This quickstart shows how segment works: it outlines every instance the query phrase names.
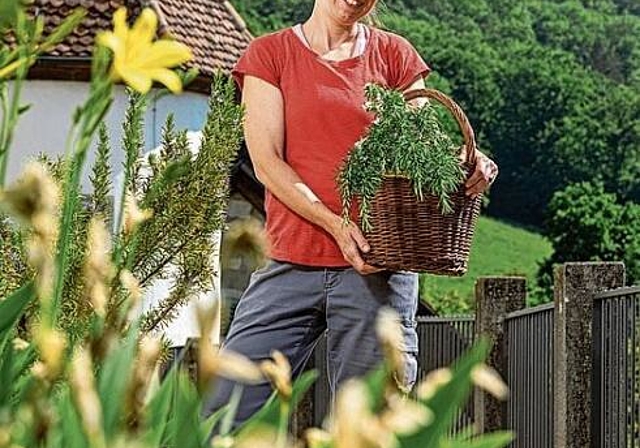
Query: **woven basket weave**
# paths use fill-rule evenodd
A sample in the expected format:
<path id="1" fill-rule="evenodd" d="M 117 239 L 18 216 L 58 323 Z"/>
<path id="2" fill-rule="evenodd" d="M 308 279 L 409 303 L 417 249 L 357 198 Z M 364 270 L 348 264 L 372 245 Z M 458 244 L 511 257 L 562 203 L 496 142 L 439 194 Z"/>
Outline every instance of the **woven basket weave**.
<path id="1" fill-rule="evenodd" d="M 385 176 L 382 187 L 374 197 L 371 206 L 370 221 L 373 229 L 365 234 L 371 248 L 364 256 L 364 260 L 371 265 L 388 269 L 430 273 L 439 275 L 460 276 L 466 273 L 471 244 L 482 200 L 480 196 L 473 200 L 464 194 L 464 184 L 450 197 L 454 212 L 444 215 L 440 211 L 438 197 L 425 193 L 424 200 L 420 201 L 416 198 L 409 178 Z M 474 133 L 466 116 L 462 110 L 453 100 L 437 90 L 429 89 L 418 89 L 405 93 L 405 99 L 426 98 L 433 99 L 443 104 L 455 117 L 464 137 L 464 145 L 461 150 L 467 149 L 463 167 L 466 173 L 471 173 L 476 161 L 476 145 Z"/>

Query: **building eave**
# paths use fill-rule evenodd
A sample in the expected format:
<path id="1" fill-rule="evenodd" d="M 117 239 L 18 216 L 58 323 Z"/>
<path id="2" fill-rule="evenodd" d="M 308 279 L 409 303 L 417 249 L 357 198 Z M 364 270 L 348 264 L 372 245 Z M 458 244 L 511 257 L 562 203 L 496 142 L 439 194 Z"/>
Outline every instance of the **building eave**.
<path id="1" fill-rule="evenodd" d="M 37 80 L 67 81 L 86 82 L 90 82 L 91 72 L 91 59 L 87 57 L 77 57 L 41 56 L 28 72 L 28 79 Z M 211 92 L 210 86 L 211 80 L 210 76 L 200 74 L 189 85 L 185 86 L 185 91 L 207 95 Z"/>

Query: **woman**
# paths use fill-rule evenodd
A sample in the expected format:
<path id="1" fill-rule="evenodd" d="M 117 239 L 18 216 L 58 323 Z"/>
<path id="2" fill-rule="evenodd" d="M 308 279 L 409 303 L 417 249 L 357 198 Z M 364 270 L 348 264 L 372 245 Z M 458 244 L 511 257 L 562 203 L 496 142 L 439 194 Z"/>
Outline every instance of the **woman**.
<path id="1" fill-rule="evenodd" d="M 400 314 L 403 326 L 406 354 L 405 376 L 401 380 L 408 389 L 415 382 L 417 342 L 414 317 L 418 298 L 418 280 L 415 274 L 382 271 L 364 263 L 360 253 L 369 251 L 367 242 L 356 224 L 345 225 L 340 217 L 341 203 L 335 179 L 339 167 L 348 151 L 363 134 L 373 117 L 363 109 L 365 84 L 373 82 L 403 91 L 422 87 L 430 69 L 406 39 L 359 23 L 375 6 L 376 0 L 316 0 L 312 14 L 306 23 L 255 39 L 232 72 L 242 90 L 246 110 L 245 137 L 257 177 L 266 187 L 267 231 L 271 264 L 253 274 L 249 287 L 240 301 L 224 347 L 257 360 L 268 358 L 274 348 L 283 352 L 291 362 L 294 374 L 300 373 L 318 338 L 327 329 L 328 371 L 332 393 L 346 378 L 362 375 L 381 361 L 381 354 L 375 334 L 376 312 L 383 306 L 391 306 Z M 267 383 L 246 388 L 237 416 L 237 423 L 245 420 L 263 404 L 272 391 Z M 469 195 L 479 195 L 495 176 L 495 164 L 483 156 L 467 185 Z M 209 413 L 228 401 L 234 384 L 220 380 L 205 413 Z"/>

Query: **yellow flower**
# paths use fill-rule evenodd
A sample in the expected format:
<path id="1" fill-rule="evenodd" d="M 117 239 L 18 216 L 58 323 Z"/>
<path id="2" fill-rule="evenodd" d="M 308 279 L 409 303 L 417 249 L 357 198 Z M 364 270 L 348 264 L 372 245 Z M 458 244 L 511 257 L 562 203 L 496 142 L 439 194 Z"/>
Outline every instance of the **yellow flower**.
<path id="1" fill-rule="evenodd" d="M 206 384 L 214 377 L 218 376 L 239 382 L 249 384 L 257 384 L 265 380 L 262 372 L 257 365 L 244 356 L 230 351 L 218 351 L 214 346 L 211 340 L 210 336 L 213 330 L 214 322 L 217 318 L 217 306 L 207 308 L 199 308 L 197 314 L 201 337 L 199 344 L 199 360 L 198 364 L 200 381 Z"/>
<path id="2" fill-rule="evenodd" d="M 396 311 L 388 307 L 384 307 L 379 312 L 376 322 L 376 332 L 381 344 L 386 359 L 395 373 L 397 377 L 402 378 L 404 375 L 404 363 L 403 359 L 404 341 L 400 319 Z"/>
<path id="3" fill-rule="evenodd" d="M 233 448 L 272 448 L 276 447 L 289 448 L 294 448 L 290 441 L 285 438 L 280 439 L 278 432 L 272 427 L 263 424 L 259 424 L 248 430 L 243 431 L 236 439 Z"/>
<path id="4" fill-rule="evenodd" d="M 120 8 L 114 15 L 114 30 L 100 33 L 97 38 L 98 44 L 110 49 L 114 55 L 111 76 L 115 82 L 122 80 L 132 88 L 137 91 L 144 94 L 150 90 L 153 81 L 157 81 L 163 84 L 174 93 L 179 93 L 182 89 L 182 83 L 177 74 L 169 69 L 190 60 L 192 56 L 190 49 L 184 44 L 166 39 L 153 41 L 156 35 L 158 19 L 154 11 L 148 7 L 144 9 L 131 28 L 126 24 L 127 13 L 126 8 Z"/>
<path id="5" fill-rule="evenodd" d="M 55 222 L 58 210 L 59 198 L 59 188 L 47 171 L 40 163 L 30 162 L 26 166 L 23 172 L 18 179 L 12 186 L 5 190 L 0 189 L 0 203 L 11 214 L 26 224 L 31 225 L 37 233 L 50 237 L 49 239 L 55 241 L 56 236 L 51 234 L 50 221 Z"/>
<path id="6" fill-rule="evenodd" d="M 211 445 L 212 448 L 233 448 L 235 443 L 233 437 L 229 436 L 221 436 L 217 435 L 212 438 Z"/>
<path id="7" fill-rule="evenodd" d="M 64 366 L 64 353 L 68 344 L 66 336 L 58 330 L 45 327 L 39 327 L 35 335 L 35 341 L 40 353 L 40 358 L 42 362 L 42 371 L 48 379 L 54 379 L 61 373 Z"/>
<path id="8" fill-rule="evenodd" d="M 97 393 L 91 357 L 88 351 L 83 348 L 79 348 L 75 353 L 72 362 L 72 367 L 69 380 L 72 388 L 74 398 L 86 433 L 94 444 L 104 446 L 104 436 L 102 428 L 102 409 L 100 400 Z"/>
<path id="9" fill-rule="evenodd" d="M 402 435 L 410 435 L 427 426 L 433 421 L 434 417 L 433 412 L 423 405 L 415 401 L 398 395 L 393 395 L 387 399 L 388 403 L 387 407 L 380 417 L 380 420 L 383 426 L 395 434 Z"/>
<path id="10" fill-rule="evenodd" d="M 492 395 L 499 400 L 507 400 L 509 392 L 508 388 L 496 370 L 485 364 L 480 364 L 473 368 L 471 373 L 471 377 L 474 384 Z"/>
<path id="11" fill-rule="evenodd" d="M 324 430 L 317 428 L 310 428 L 305 431 L 304 435 L 308 448 L 317 448 L 324 447 L 330 445 L 333 441 L 333 436 L 328 432 Z"/>
<path id="12" fill-rule="evenodd" d="M 115 269 L 111 263 L 110 253 L 111 253 L 110 237 L 105 225 L 101 220 L 93 218 L 90 223 L 89 228 L 87 246 L 87 254 L 84 267 L 86 294 L 93 306 L 97 315 L 104 317 L 106 313 L 109 291 L 109 284 L 114 274 Z"/>
<path id="13" fill-rule="evenodd" d="M 133 274 L 128 270 L 125 269 L 121 271 L 119 278 L 122 285 L 129 294 L 129 297 L 131 301 L 130 308 L 135 309 L 139 303 L 142 298 L 142 289 L 139 282 Z"/>
<path id="14" fill-rule="evenodd" d="M 378 417 L 371 412 L 366 384 L 359 380 L 351 379 L 344 384 L 337 395 L 335 411 L 331 424 L 330 432 L 333 436 L 335 448 L 398 448 L 398 441 L 392 431 L 384 425 Z"/>
<path id="15" fill-rule="evenodd" d="M 453 376 L 451 372 L 448 368 L 442 368 L 431 371 L 417 387 L 417 397 L 422 400 L 430 400 L 440 388 L 448 383 L 452 380 Z"/>
<path id="16" fill-rule="evenodd" d="M 24 340 L 20 338 L 14 338 L 12 342 L 12 343 L 14 350 L 18 351 L 22 351 L 27 349 L 28 347 L 29 349 L 30 344 Z M 0 446 L 2 446 L 1 443 Z"/>
<path id="17" fill-rule="evenodd" d="M 132 193 L 128 191 L 125 198 L 124 223 L 124 233 L 127 235 L 131 235 L 138 226 L 145 221 L 151 218 L 153 214 L 152 210 L 139 208 L 136 200 Z"/>
<path id="18" fill-rule="evenodd" d="M 292 394 L 291 373 L 291 367 L 289 361 L 281 352 L 274 350 L 271 355 L 272 359 L 262 361 L 259 366 L 261 371 L 269 380 L 278 393 L 279 396 L 285 401 L 289 401 Z"/>

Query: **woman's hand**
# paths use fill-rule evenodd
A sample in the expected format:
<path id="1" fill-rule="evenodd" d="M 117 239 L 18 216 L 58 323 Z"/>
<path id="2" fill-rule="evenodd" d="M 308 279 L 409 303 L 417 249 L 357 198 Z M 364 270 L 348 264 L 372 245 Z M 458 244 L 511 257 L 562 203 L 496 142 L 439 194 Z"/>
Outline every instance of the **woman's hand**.
<path id="1" fill-rule="evenodd" d="M 344 223 L 341 217 L 339 221 L 333 225 L 330 232 L 338 244 L 345 260 L 351 264 L 355 270 L 362 275 L 366 275 L 382 271 L 383 269 L 377 268 L 366 264 L 362 258 L 361 253 L 365 253 L 369 251 L 370 247 L 360 229 L 352 222 Z"/>
<path id="2" fill-rule="evenodd" d="M 477 162 L 474 171 L 465 184 L 466 192 L 465 190 L 466 195 L 474 199 L 487 190 L 490 185 L 494 182 L 499 172 L 497 164 L 477 149 L 476 151 Z"/>

